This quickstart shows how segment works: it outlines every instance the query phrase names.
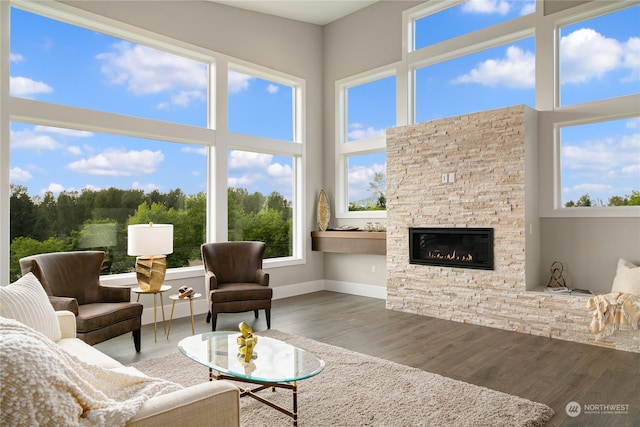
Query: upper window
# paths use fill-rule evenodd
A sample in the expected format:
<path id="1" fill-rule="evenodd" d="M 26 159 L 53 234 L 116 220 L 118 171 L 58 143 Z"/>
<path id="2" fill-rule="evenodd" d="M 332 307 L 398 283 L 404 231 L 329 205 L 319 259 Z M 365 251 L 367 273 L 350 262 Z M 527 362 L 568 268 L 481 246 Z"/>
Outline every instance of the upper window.
<path id="1" fill-rule="evenodd" d="M 18 9 L 11 8 L 11 61 L 10 94 L 15 97 L 33 99 L 60 104 L 202 127 L 207 127 L 207 102 L 208 66 L 204 63 L 66 23 Z"/>
<path id="2" fill-rule="evenodd" d="M 561 105 L 568 105 L 627 95 L 640 93 L 640 21 L 640 5 L 569 25 L 559 27 L 560 77 L 560 97 Z"/>
<path id="3" fill-rule="evenodd" d="M 535 12 L 535 0 L 468 0 L 416 20 L 414 27 L 414 50 L 438 43 L 465 34 Z"/>
<path id="4" fill-rule="evenodd" d="M 228 128 L 230 132 L 240 133 L 255 136 L 271 138 L 287 141 L 294 141 L 295 130 L 294 125 L 294 91 L 293 87 L 229 69 L 228 80 Z"/>
<path id="5" fill-rule="evenodd" d="M 498 47 L 415 70 L 415 86 L 416 122 L 420 122 L 474 112 L 522 104 L 535 106 L 535 61 L 534 38 L 530 38 Z"/>
<path id="6" fill-rule="evenodd" d="M 385 137 L 386 129 L 396 125 L 396 76 L 389 76 L 384 78 L 346 88 L 346 95 L 347 117 L 346 137 L 345 141 L 354 141 L 378 137 Z"/>
<path id="7" fill-rule="evenodd" d="M 612 206 L 621 206 L 640 205 L 640 117 L 634 118 L 560 127 L 561 201 L 563 207 Z"/>
<path id="8" fill-rule="evenodd" d="M 344 115 L 340 131 L 342 143 L 338 143 L 339 158 L 338 163 L 340 181 L 339 190 L 338 212 L 357 211 L 386 211 L 386 129 L 396 125 L 396 76 L 387 74 L 383 77 L 371 77 L 365 82 L 360 79 L 342 84 L 339 89 L 342 93 L 343 104 L 340 108 Z"/>

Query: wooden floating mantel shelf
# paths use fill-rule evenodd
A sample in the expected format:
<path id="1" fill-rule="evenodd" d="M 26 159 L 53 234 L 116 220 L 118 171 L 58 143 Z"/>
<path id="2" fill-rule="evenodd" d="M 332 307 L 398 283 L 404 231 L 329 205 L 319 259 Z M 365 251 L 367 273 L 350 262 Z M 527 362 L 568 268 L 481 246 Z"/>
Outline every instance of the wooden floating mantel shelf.
<path id="1" fill-rule="evenodd" d="M 386 255 L 386 232 L 348 231 L 311 231 L 312 243 L 312 250 L 326 252 L 363 254 Z"/>

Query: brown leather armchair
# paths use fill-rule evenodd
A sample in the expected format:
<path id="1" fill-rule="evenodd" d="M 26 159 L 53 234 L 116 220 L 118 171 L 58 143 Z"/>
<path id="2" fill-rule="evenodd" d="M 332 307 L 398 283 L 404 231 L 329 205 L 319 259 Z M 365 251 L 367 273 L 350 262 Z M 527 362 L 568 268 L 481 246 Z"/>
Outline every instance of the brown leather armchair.
<path id="1" fill-rule="evenodd" d="M 262 268 L 263 258 L 266 246 L 264 242 L 218 242 L 201 244 L 201 251 L 205 273 L 205 292 L 210 311 L 207 316 L 207 322 L 212 321 L 212 331 L 216 331 L 217 313 L 237 313 L 253 310 L 257 319 L 260 308 L 265 310 L 267 328 L 270 329 L 271 301 L 273 292 L 269 285 L 269 276 Z"/>
<path id="2" fill-rule="evenodd" d="M 23 258 L 19 261 L 23 275 L 32 271 L 44 288 L 55 310 L 67 310 L 75 313 L 76 321 L 77 337 L 90 345 L 95 344 L 132 331 L 136 352 L 140 352 L 141 342 L 140 330 L 143 305 L 131 301 L 131 292 L 130 288 L 104 286 L 100 284 L 100 273 L 105 254 L 101 251 L 75 251 L 40 254 Z"/>

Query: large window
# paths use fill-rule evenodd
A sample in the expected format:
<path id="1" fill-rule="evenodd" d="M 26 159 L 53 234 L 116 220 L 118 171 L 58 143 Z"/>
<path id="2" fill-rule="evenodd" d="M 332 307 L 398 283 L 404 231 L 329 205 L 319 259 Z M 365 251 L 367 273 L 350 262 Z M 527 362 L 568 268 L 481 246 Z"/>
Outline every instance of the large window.
<path id="1" fill-rule="evenodd" d="M 634 118 L 560 127 L 560 148 L 562 203 L 564 207 L 595 207 L 640 205 L 640 117 Z"/>
<path id="2" fill-rule="evenodd" d="M 63 22 L 12 7 L 11 12 L 11 67 L 10 92 L 12 96 L 153 119 L 205 127 L 207 123 L 207 64 L 202 62 Z"/>
<path id="3" fill-rule="evenodd" d="M 342 101 L 340 108 L 344 116 L 339 127 L 340 136 L 337 147 L 339 154 L 338 164 L 339 188 L 338 212 L 384 212 L 386 208 L 386 129 L 396 125 L 396 75 L 390 75 L 391 70 L 382 73 L 344 81 L 338 85 L 339 97 Z"/>
<path id="4" fill-rule="evenodd" d="M 228 158 L 228 228 L 229 240 L 259 240 L 267 243 L 265 258 L 290 257 L 294 255 L 294 237 L 296 225 L 293 207 L 296 201 L 295 184 L 299 179 L 301 171 L 296 166 L 301 158 L 301 138 L 300 125 L 296 118 L 300 109 L 299 95 L 301 91 L 300 82 L 295 82 L 283 76 L 269 75 L 245 67 L 239 71 L 231 67 L 228 77 L 228 112 L 229 130 L 235 133 L 230 140 Z"/>
<path id="5" fill-rule="evenodd" d="M 441 63 L 417 69 L 415 73 L 415 86 L 416 122 L 420 122 L 509 106 L 523 104 L 533 107 L 535 103 L 535 50 L 533 37 L 520 41 L 496 47 Z"/>
<path id="6" fill-rule="evenodd" d="M 174 252 L 168 256 L 169 267 L 186 267 L 200 264 L 200 244 L 213 240 L 266 240 L 269 258 L 301 258 L 296 204 L 301 180 L 303 129 L 303 80 L 273 72 L 257 71 L 258 66 L 229 64 L 225 56 L 183 44 L 155 41 L 153 34 L 127 31 L 122 39 L 106 34 L 120 34 L 118 27 L 102 33 L 108 24 L 95 24 L 58 10 L 58 5 L 19 3 L 25 10 L 11 7 L 10 62 L 10 161 L 3 159 L 3 167 L 10 167 L 10 190 L 10 279 L 19 275 L 18 258 L 34 253 L 98 248 L 107 252 L 104 275 L 132 271 L 134 260 L 126 254 L 126 225 L 152 222 L 174 224 Z M 229 234 L 209 222 L 221 210 L 229 208 Z M 223 140 L 211 125 L 216 109 L 227 109 L 228 123 L 217 123 Z M 228 91 L 218 94 L 208 88 L 213 78 L 228 80 Z M 216 197 L 214 193 L 223 181 L 228 187 L 228 198 Z M 230 72 L 224 77 L 214 72 L 219 64 Z M 55 11 L 56 20 L 46 16 L 52 7 Z M 217 145 L 225 147 L 222 156 L 215 152 Z M 220 176 L 216 170 L 228 170 L 228 176 Z"/>

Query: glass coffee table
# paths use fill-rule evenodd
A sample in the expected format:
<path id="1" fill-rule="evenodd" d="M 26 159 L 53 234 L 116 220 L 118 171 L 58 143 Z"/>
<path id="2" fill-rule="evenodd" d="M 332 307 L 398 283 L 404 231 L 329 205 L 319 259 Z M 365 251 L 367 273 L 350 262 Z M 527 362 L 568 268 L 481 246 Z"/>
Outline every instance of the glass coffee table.
<path id="1" fill-rule="evenodd" d="M 209 380 L 217 380 L 226 379 L 253 384 L 259 386 L 254 388 L 241 389 L 240 397 L 249 396 L 293 418 L 293 425 L 297 426 L 298 417 L 297 402 L 297 382 L 316 375 L 324 369 L 324 361 L 309 352 L 279 340 L 267 337 L 259 336 L 250 362 L 244 362 L 244 356 L 239 356 L 237 340 L 240 332 L 226 332 L 222 331 L 205 333 L 185 338 L 179 342 L 178 347 L 183 354 L 193 360 L 209 368 Z M 293 412 L 268 401 L 255 393 L 270 388 L 274 390 L 280 388 L 292 390 L 293 398 Z"/>

